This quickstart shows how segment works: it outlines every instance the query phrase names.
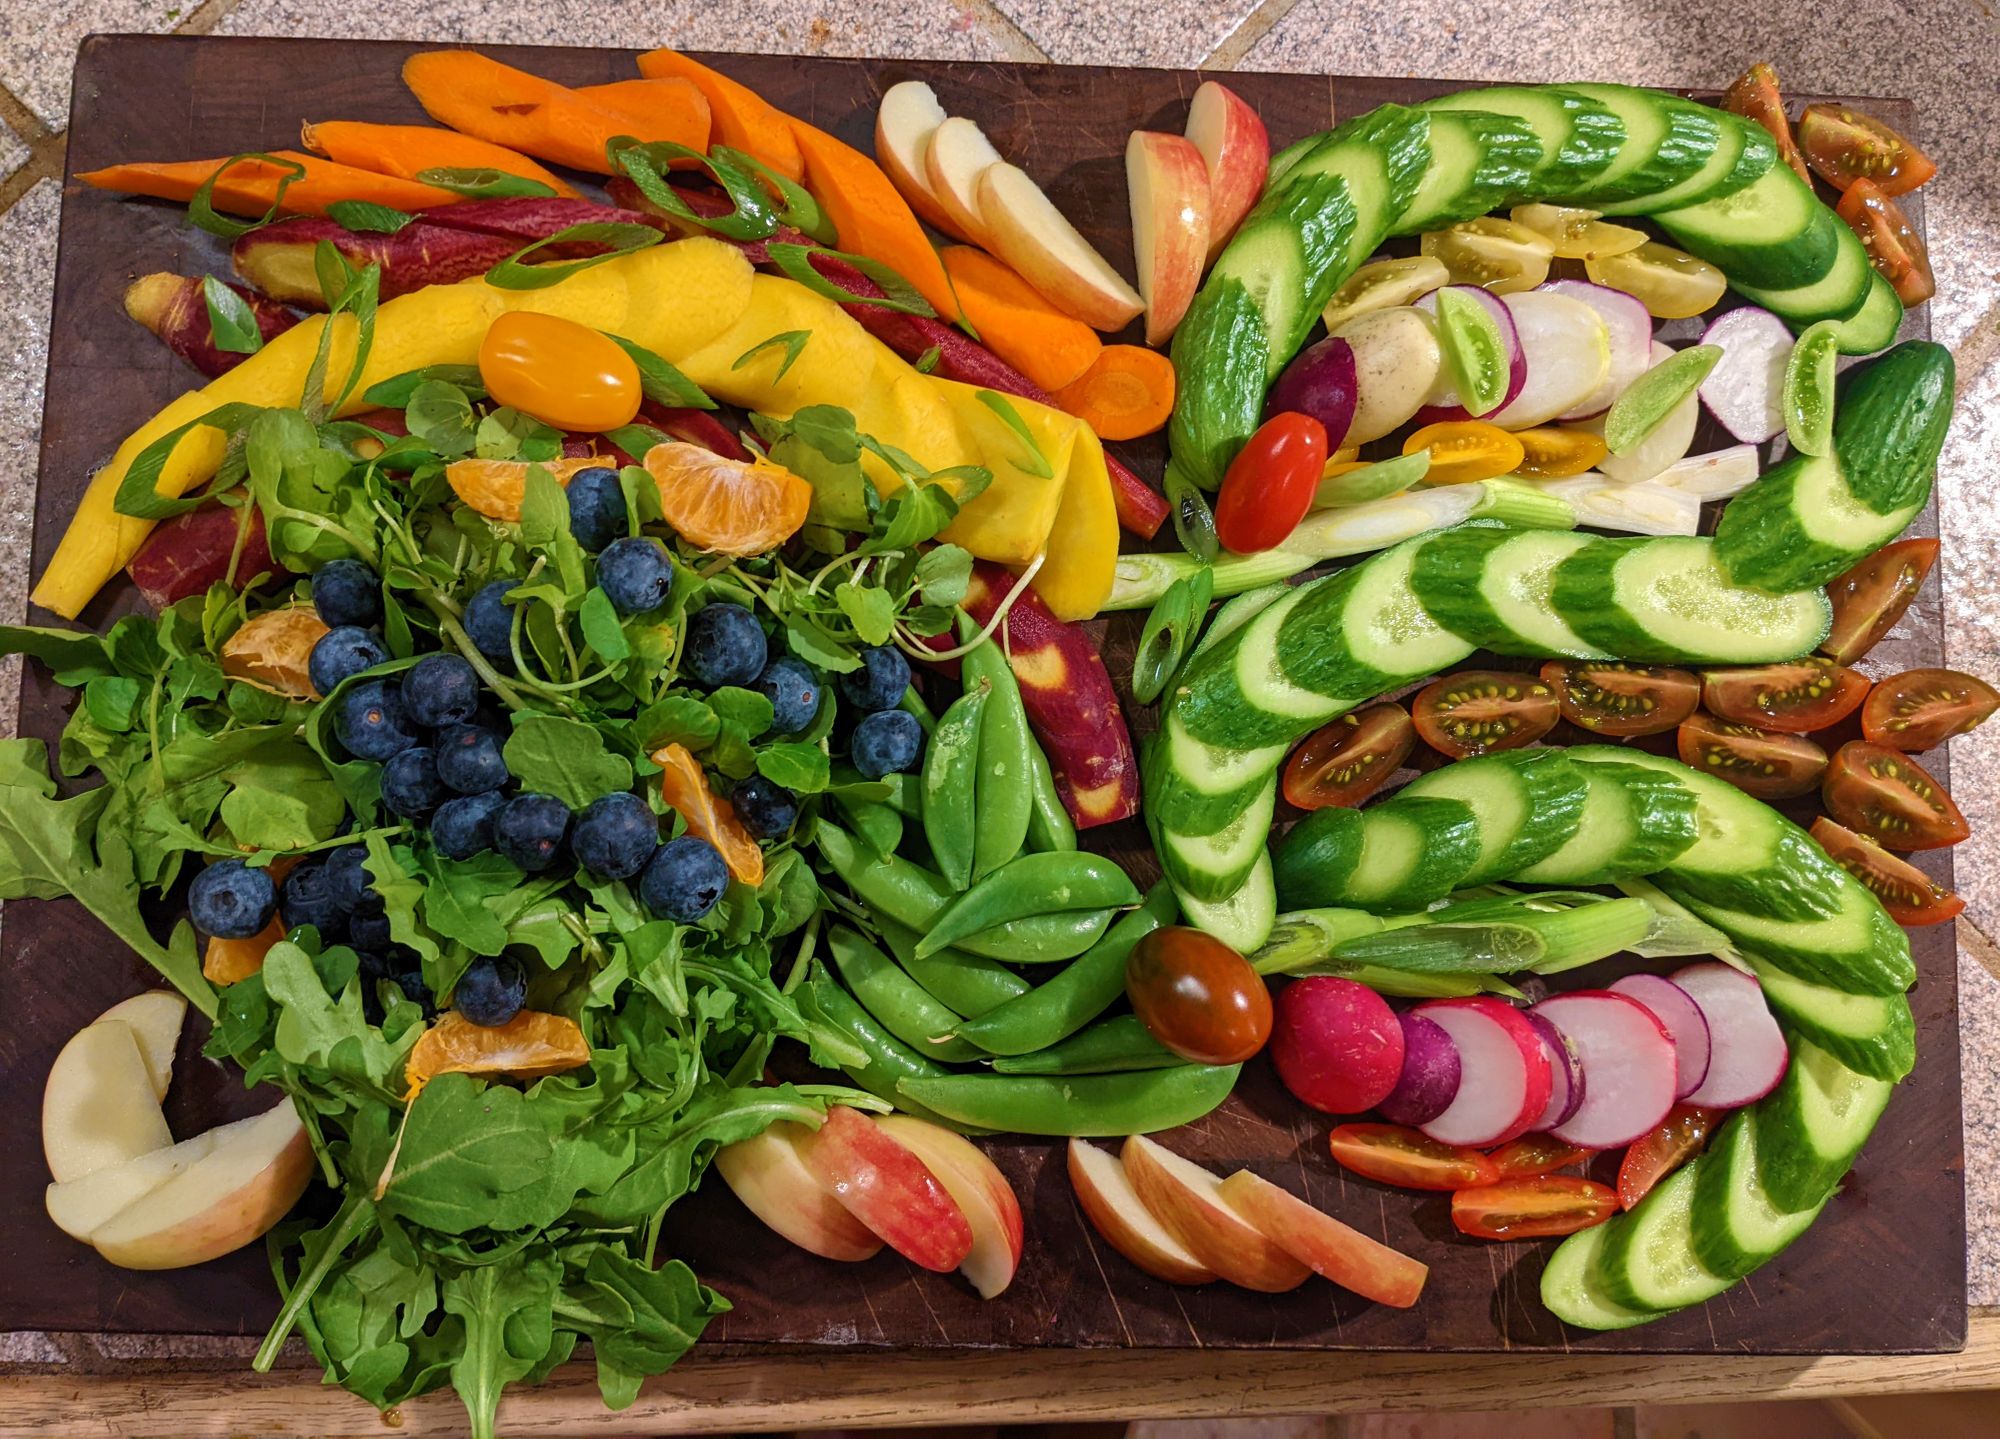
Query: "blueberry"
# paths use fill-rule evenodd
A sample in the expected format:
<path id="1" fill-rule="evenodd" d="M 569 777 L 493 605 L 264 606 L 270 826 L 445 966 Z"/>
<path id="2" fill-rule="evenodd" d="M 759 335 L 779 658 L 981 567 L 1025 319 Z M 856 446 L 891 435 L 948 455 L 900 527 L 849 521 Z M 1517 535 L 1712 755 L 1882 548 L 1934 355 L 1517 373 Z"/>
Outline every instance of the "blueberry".
<path id="1" fill-rule="evenodd" d="M 729 877 L 727 866 L 718 850 L 707 841 L 688 834 L 663 844 L 646 867 L 640 883 L 641 898 L 650 912 L 664 918 L 691 924 L 712 909 L 724 893 Z"/>
<path id="2" fill-rule="evenodd" d="M 190 916 L 197 929 L 217 938 L 242 939 L 256 935 L 268 925 L 277 909 L 277 889 L 267 870 L 250 868 L 241 860 L 227 859 L 207 867 L 194 878 L 189 895 Z"/>
<path id="3" fill-rule="evenodd" d="M 790 830 L 798 815 L 797 799 L 793 792 L 760 775 L 753 775 L 736 785 L 731 795 L 731 804 L 738 818 L 753 837 L 761 840 L 776 839 Z"/>
<path id="4" fill-rule="evenodd" d="M 413 966 L 394 975 L 394 981 L 408 999 L 420 1005 L 426 1017 L 433 1017 L 436 1013 L 434 997 L 423 977 L 420 967 Z"/>
<path id="5" fill-rule="evenodd" d="M 348 939 L 353 946 L 364 951 L 385 951 L 392 943 L 389 918 L 384 913 L 352 914 L 348 921 Z"/>
<path id="6" fill-rule="evenodd" d="M 753 614 L 743 606 L 725 602 L 709 604 L 694 613 L 688 621 L 683 660 L 690 675 L 700 684 L 711 689 L 727 685 L 748 686 L 764 671 L 768 655 L 768 641 Z"/>
<path id="7" fill-rule="evenodd" d="M 425 656 L 403 675 L 401 689 L 406 711 L 415 724 L 428 729 L 439 729 L 470 721 L 478 709 L 480 687 L 477 673 L 469 662 L 459 655 L 442 653 Z"/>
<path id="8" fill-rule="evenodd" d="M 493 580 L 477 592 L 465 607 L 462 623 L 467 635 L 481 654 L 498 664 L 512 665 L 512 642 L 513 609 L 503 602 L 505 596 L 521 583 L 517 579 Z"/>
<path id="9" fill-rule="evenodd" d="M 856 709 L 870 713 L 896 708 L 911 681 L 911 667 L 903 653 L 892 645 L 869 647 L 861 652 L 862 668 L 842 675 L 839 680 L 840 694 Z"/>
<path id="10" fill-rule="evenodd" d="M 651 611 L 665 604 L 671 592 L 673 580 L 672 560 L 656 540 L 644 537 L 626 537 L 614 541 L 603 549 L 597 563 L 597 584 L 619 613 L 628 615 Z"/>
<path id="11" fill-rule="evenodd" d="M 335 732 L 341 744 L 357 758 L 383 762 L 418 743 L 418 737 L 408 723 L 397 685 L 390 681 L 372 680 L 355 685 L 341 696 L 335 716 Z"/>
<path id="12" fill-rule="evenodd" d="M 294 867 L 283 882 L 279 908 L 287 930 L 309 925 L 317 930 L 323 942 L 332 943 L 344 937 L 349 916 L 335 896 L 326 865 L 322 862 L 307 862 Z"/>
<path id="13" fill-rule="evenodd" d="M 493 817 L 507 800 L 496 790 L 447 800 L 433 815 L 430 830 L 435 847 L 449 859 L 466 860 L 493 847 Z"/>
<path id="14" fill-rule="evenodd" d="M 325 861 L 327 883 L 334 900 L 345 913 L 380 913 L 383 906 L 382 897 L 371 888 L 371 879 L 365 867 L 367 853 L 364 845 L 353 844 L 340 847 L 329 854 Z"/>
<path id="15" fill-rule="evenodd" d="M 560 859 L 564 840 L 570 821 L 570 810 L 559 800 L 547 794 L 527 793 L 512 798 L 496 812 L 493 822 L 494 848 L 506 859 L 524 871 L 535 873 L 551 869 Z"/>
<path id="16" fill-rule="evenodd" d="M 872 779 L 914 769 L 923 748 L 924 736 L 921 726 L 914 716 L 902 710 L 886 710 L 869 715 L 856 726 L 849 743 L 850 756 L 857 769 L 865 776 Z"/>
<path id="17" fill-rule="evenodd" d="M 606 795 L 592 802 L 578 817 L 570 835 L 571 848 L 579 859 L 591 872 L 608 879 L 626 879 L 642 871 L 659 843 L 658 820 L 644 799 L 629 792 Z"/>
<path id="18" fill-rule="evenodd" d="M 773 718 L 769 732 L 788 735 L 802 732 L 810 726 L 818 713 L 821 701 L 821 682 L 805 662 L 786 656 L 772 660 L 751 686 L 770 699 L 773 705 Z"/>
<path id="19" fill-rule="evenodd" d="M 371 985 L 377 981 L 389 978 L 400 965 L 400 959 L 393 965 L 388 955 L 387 946 L 377 950 L 361 949 L 357 952 L 358 972 L 365 983 Z"/>
<path id="20" fill-rule="evenodd" d="M 500 742 L 493 732 L 475 725 L 463 724 L 447 729 L 435 737 L 433 748 L 437 773 L 447 787 L 464 794 L 479 794 L 498 789 L 507 783 L 509 777 Z"/>
<path id="21" fill-rule="evenodd" d="M 349 625 L 331 629 L 316 642 L 308 657 L 308 673 L 313 687 L 322 696 L 328 695 L 343 681 L 384 662 L 390 657 L 380 639 L 369 630 Z"/>
<path id="22" fill-rule="evenodd" d="M 527 973 L 518 960 L 504 955 L 496 958 L 484 957 L 474 960 L 453 988 L 452 1008 L 470 1023 L 484 1027 L 498 1027 L 511 1021 L 523 1008 L 527 993 Z"/>
<path id="23" fill-rule="evenodd" d="M 380 784 L 382 803 L 393 813 L 406 819 L 419 820 L 437 808 L 449 793 L 438 774 L 432 749 L 424 745 L 404 750 L 390 759 L 383 767 Z"/>
<path id="24" fill-rule="evenodd" d="M 383 619 L 379 577 L 368 565 L 358 559 L 346 558 L 331 561 L 313 573 L 310 583 L 312 601 L 319 618 L 330 627 L 355 626 L 374 626 Z"/>
<path id="25" fill-rule="evenodd" d="M 629 512 L 617 472 L 608 467 L 591 467 L 577 471 L 566 488 L 570 528 L 578 543 L 588 552 L 600 551 L 625 534 L 629 527 Z"/>

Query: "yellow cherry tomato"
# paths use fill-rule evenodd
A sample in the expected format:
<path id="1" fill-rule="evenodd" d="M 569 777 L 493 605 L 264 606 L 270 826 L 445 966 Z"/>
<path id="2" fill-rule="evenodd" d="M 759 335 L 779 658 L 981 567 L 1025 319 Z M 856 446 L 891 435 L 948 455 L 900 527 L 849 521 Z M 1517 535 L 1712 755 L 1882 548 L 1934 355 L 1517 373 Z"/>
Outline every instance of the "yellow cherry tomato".
<path id="1" fill-rule="evenodd" d="M 1483 216 L 1439 231 L 1427 232 L 1420 237 L 1420 253 L 1444 264 L 1453 283 L 1477 285 L 1499 295 L 1531 290 L 1546 280 L 1556 251 L 1549 238 L 1515 221 L 1492 216 Z"/>
<path id="2" fill-rule="evenodd" d="M 557 429 L 575 432 L 604 432 L 632 422 L 643 399 L 639 371 L 632 357 L 606 336 L 579 323 L 557 316 L 520 311 L 506 313 L 495 319 L 481 344 L 477 363 L 482 380 L 494 401 L 521 411 Z"/>
<path id="3" fill-rule="evenodd" d="M 1602 437 L 1588 431 L 1552 426 L 1541 426 L 1514 432 L 1514 437 L 1523 447 L 1524 455 L 1516 473 L 1535 479 L 1554 479 L 1574 477 L 1590 470 L 1603 460 L 1608 452 Z"/>
<path id="4" fill-rule="evenodd" d="M 1592 282 L 1628 293 L 1638 299 L 1654 317 L 1664 319 L 1687 318 L 1702 314 L 1722 298 L 1728 283 L 1722 270 L 1687 253 L 1650 240 L 1629 252 L 1585 260 L 1585 271 Z"/>
<path id="5" fill-rule="evenodd" d="M 1644 231 L 1602 221 L 1598 211 L 1533 202 L 1511 210 L 1511 219 L 1550 240 L 1557 258 L 1586 260 L 1624 253 L 1636 249 L 1648 241 Z"/>
<path id="6" fill-rule="evenodd" d="M 1405 455 L 1428 449 L 1432 459 L 1423 480 L 1431 487 L 1480 481 L 1511 473 L 1519 467 L 1525 454 L 1522 442 L 1512 434 L 1489 423 L 1472 420 L 1433 424 L 1419 429 L 1406 439 L 1401 450 Z"/>

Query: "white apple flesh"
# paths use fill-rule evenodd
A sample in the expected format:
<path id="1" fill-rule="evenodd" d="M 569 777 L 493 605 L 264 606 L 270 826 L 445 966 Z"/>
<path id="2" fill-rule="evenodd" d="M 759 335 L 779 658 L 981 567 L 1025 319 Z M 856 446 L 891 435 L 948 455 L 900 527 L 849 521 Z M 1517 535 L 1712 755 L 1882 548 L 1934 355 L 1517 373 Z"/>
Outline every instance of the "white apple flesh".
<path id="1" fill-rule="evenodd" d="M 1242 98 L 1218 82 L 1208 80 L 1198 87 L 1191 101 L 1185 134 L 1204 162 L 1210 197 L 1210 222 L 1206 259 L 1212 261 L 1259 198 L 1269 170 L 1270 148 L 1267 130 L 1259 116 Z"/>
<path id="2" fill-rule="evenodd" d="M 1232 1283 L 1261 1292 L 1285 1292 L 1304 1282 L 1313 1272 L 1239 1213 L 1222 1194 L 1222 1180 L 1206 1169 L 1137 1134 L 1126 1141 L 1121 1154 L 1124 1170 L 1144 1205 L 1202 1265 Z"/>
<path id="3" fill-rule="evenodd" d="M 1080 1208 L 1099 1234 L 1117 1251 L 1145 1272 L 1171 1283 L 1193 1285 L 1208 1283 L 1218 1278 L 1147 1209 L 1127 1175 L 1118 1156 L 1079 1139 L 1071 1139 L 1068 1148 L 1068 1172 Z"/>
<path id="4" fill-rule="evenodd" d="M 959 1269 L 983 1298 L 993 1299 L 1008 1287 L 1018 1269 L 1024 1246 L 1024 1222 L 1018 1199 L 1004 1175 L 981 1150 L 964 1137 L 929 1122 L 911 1116 L 894 1114 L 876 1117 L 875 1125 L 911 1151 L 943 1186 L 966 1217 L 973 1235 L 972 1247 Z"/>
<path id="5" fill-rule="evenodd" d="M 1158 132 L 1134 131 L 1127 142 L 1126 166 L 1138 287 L 1146 308 L 1146 343 L 1157 346 L 1169 339 L 1188 309 L 1200 281 L 1207 254 L 1210 223 L 1210 187 L 1201 154 L 1188 138 Z"/>
<path id="6" fill-rule="evenodd" d="M 1143 311 L 1144 305 L 1138 294 L 1082 236 L 1024 171 L 1005 162 L 990 166 L 979 179 L 979 211 L 987 226 L 989 247 L 1053 305 L 1098 330 L 1109 332 L 1122 328 Z"/>
<path id="7" fill-rule="evenodd" d="M 986 246 L 987 227 L 979 191 L 980 179 L 989 168 L 1004 161 L 976 123 L 963 117 L 950 117 L 941 122 L 930 138 L 925 154 L 925 171 L 928 189 L 946 218 L 940 226 L 961 239 Z"/>
<path id="8" fill-rule="evenodd" d="M 98 1021 L 113 1020 L 124 1023 L 132 1029 L 150 1078 L 154 1097 L 163 1102 L 170 1085 L 175 1056 L 187 1009 L 187 1000 L 174 990 L 153 990 L 136 995 L 112 1007 L 99 1016 Z"/>
<path id="9" fill-rule="evenodd" d="M 736 1197 L 770 1229 L 799 1247 L 825 1258 L 843 1261 L 863 1261 L 881 1250 L 883 1241 L 851 1214 L 821 1183 L 805 1163 L 802 1147 L 812 1132 L 801 1125 L 780 1120 L 756 1136 L 724 1146 L 715 1156 L 714 1165 Z"/>
<path id="10" fill-rule="evenodd" d="M 71 1237 L 88 1242 L 91 1233 L 135 1201 L 152 1192 L 208 1154 L 220 1137 L 233 1126 L 219 1126 L 173 1145 L 95 1171 L 80 1178 L 48 1185 L 44 1204 L 51 1219 Z"/>
<path id="11" fill-rule="evenodd" d="M 173 1140 L 153 1090 L 153 1081 L 134 1031 L 124 1022 L 113 1020 L 96 1022 L 77 1032 L 57 1055 L 45 1086 L 41 1120 L 45 1158 L 54 1181 L 66 1182 L 171 1145 Z"/>
<path id="12" fill-rule="evenodd" d="M 1427 1266 L 1361 1233 L 1260 1176 L 1240 1170 L 1222 1182 L 1221 1196 L 1272 1240 L 1324 1278 L 1365 1297 L 1393 1307 L 1408 1308 L 1415 1305 L 1427 1276 Z"/>
<path id="13" fill-rule="evenodd" d="M 929 84 L 912 79 L 892 86 L 883 94 L 876 118 L 874 154 L 893 184 L 920 217 L 940 229 L 950 229 L 950 218 L 931 192 L 925 166 L 925 156 L 934 133 L 947 117 Z"/>

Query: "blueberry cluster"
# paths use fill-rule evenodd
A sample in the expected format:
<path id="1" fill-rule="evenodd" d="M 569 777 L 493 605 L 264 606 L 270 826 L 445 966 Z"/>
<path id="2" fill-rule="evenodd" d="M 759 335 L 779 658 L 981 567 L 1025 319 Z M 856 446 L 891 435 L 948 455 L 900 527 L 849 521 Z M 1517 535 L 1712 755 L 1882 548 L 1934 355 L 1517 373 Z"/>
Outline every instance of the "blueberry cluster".
<path id="1" fill-rule="evenodd" d="M 768 735 L 787 736 L 806 732 L 818 717 L 823 697 L 823 683 L 810 666 L 791 656 L 771 657 L 767 637 L 751 611 L 735 603 L 715 602 L 695 611 L 688 620 L 682 664 L 693 680 L 708 690 L 729 686 L 750 688 L 766 696 L 774 708 Z"/>
<path id="2" fill-rule="evenodd" d="M 924 748 L 923 728 L 915 716 L 899 707 L 912 679 L 906 656 L 892 646 L 884 645 L 863 650 L 861 668 L 840 677 L 841 696 L 864 715 L 849 737 L 849 756 L 856 768 L 871 780 L 916 769 Z"/>

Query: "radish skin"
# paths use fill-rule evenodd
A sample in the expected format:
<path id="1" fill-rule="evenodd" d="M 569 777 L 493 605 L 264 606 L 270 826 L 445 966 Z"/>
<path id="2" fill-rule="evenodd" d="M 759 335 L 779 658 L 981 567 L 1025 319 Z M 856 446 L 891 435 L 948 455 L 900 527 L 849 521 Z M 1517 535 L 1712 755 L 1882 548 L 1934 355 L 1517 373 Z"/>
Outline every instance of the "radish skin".
<path id="1" fill-rule="evenodd" d="M 1448 1144 L 1481 1147 L 1504 1143 L 1528 1131 L 1547 1106 L 1551 1085 L 1550 1063 L 1540 1037 L 1519 1010 L 1489 995 L 1427 1002 L 1416 1010 L 1446 1030 L 1460 1054 L 1463 1080 L 1449 1108 L 1421 1129 L 1429 1137 Z"/>
<path id="2" fill-rule="evenodd" d="M 1666 1030 L 1646 1007 L 1629 996 L 1608 990 L 1580 990 L 1554 996 L 1535 1006 L 1535 1011 L 1555 1025 L 1575 1048 L 1586 1081 L 1583 1101 L 1574 1114 L 1548 1131 L 1555 1138 L 1587 1149 L 1604 1149 L 1633 1143 L 1647 1134 L 1665 1118 L 1675 1102 L 1676 1064 L 1674 1047 Z"/>
<path id="3" fill-rule="evenodd" d="M 1707 1108 L 1737 1108 L 1762 1098 L 1780 1084 L 1788 1065 L 1788 1049 L 1755 978 L 1718 959 L 1688 966 L 1667 976 L 1699 1005 L 1711 1035 L 1711 1060 L 1702 1085 L 1687 1096 L 1685 1102 Z"/>
<path id="4" fill-rule="evenodd" d="M 1549 1101 L 1532 1127 L 1536 1132 L 1547 1132 L 1570 1119 L 1581 1105 L 1585 1095 L 1585 1076 L 1575 1047 L 1551 1020 L 1531 1009 L 1523 1015 L 1542 1040 L 1550 1061 L 1551 1075 L 1551 1091 Z"/>
<path id="5" fill-rule="evenodd" d="M 1624 994 L 1645 1006 L 1663 1026 L 1674 1046 L 1677 1072 L 1676 1099 L 1684 1099 L 1699 1090 L 1710 1068 L 1712 1048 L 1710 1032 L 1701 1008 L 1686 991 L 1663 976 L 1642 973 L 1626 976 L 1610 986 L 1611 991 Z"/>
<path id="6" fill-rule="evenodd" d="M 1426 1124 L 1444 1112 L 1456 1096 L 1461 1083 L 1462 1069 L 1459 1053 L 1449 1034 L 1437 1022 L 1411 1010 L 1398 1016 L 1404 1043 L 1403 1063 L 1393 1091 L 1376 1107 L 1386 1120 L 1414 1127 Z"/>

